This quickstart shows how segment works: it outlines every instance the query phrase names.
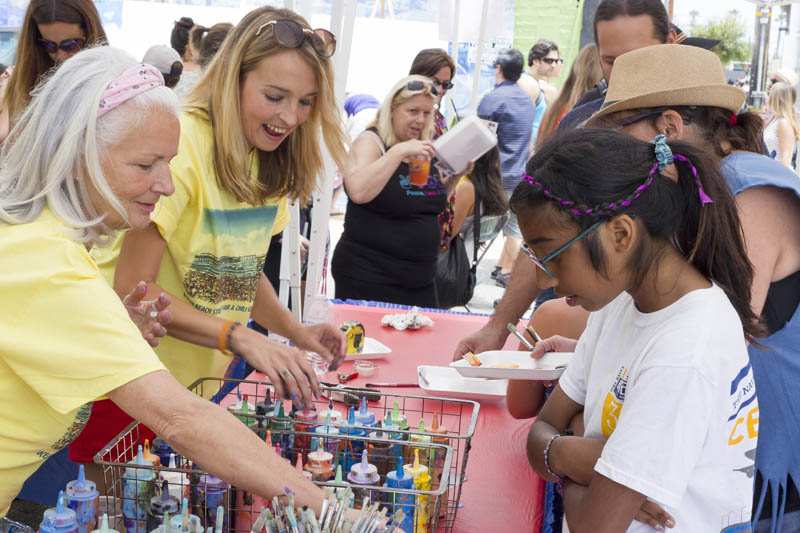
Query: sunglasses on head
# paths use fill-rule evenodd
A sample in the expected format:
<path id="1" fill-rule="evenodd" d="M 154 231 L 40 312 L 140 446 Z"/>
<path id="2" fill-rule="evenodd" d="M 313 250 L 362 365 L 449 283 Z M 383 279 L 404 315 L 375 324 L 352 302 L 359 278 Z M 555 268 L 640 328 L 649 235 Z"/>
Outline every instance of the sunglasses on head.
<path id="1" fill-rule="evenodd" d="M 563 64 L 564 60 L 561 58 L 548 58 L 546 57 L 541 60 L 549 65 L 559 64 Z"/>
<path id="2" fill-rule="evenodd" d="M 261 25 L 256 32 L 256 36 L 260 35 L 263 30 L 269 27 L 273 28 L 274 35 L 279 45 L 285 48 L 300 48 L 307 39 L 317 54 L 323 58 L 330 58 L 335 53 L 336 47 L 336 40 L 334 35 L 329 31 L 325 29 L 319 28 L 312 30 L 304 27 L 296 21 L 288 19 L 280 19 L 271 21 Z"/>
<path id="3" fill-rule="evenodd" d="M 86 41 L 82 38 L 73 38 L 64 40 L 58 43 L 43 38 L 39 38 L 38 43 L 48 54 L 56 54 L 60 50 L 69 53 L 73 53 L 82 49 Z"/>
<path id="4" fill-rule="evenodd" d="M 434 82 L 429 83 L 419 80 L 413 80 L 406 83 L 405 89 L 411 92 L 419 92 L 428 89 L 433 96 L 438 96 L 439 93 Z"/>

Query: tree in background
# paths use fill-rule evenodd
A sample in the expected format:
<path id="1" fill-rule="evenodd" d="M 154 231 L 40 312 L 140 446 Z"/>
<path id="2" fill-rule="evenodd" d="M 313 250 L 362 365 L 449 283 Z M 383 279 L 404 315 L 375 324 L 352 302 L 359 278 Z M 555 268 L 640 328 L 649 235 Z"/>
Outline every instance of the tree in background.
<path id="1" fill-rule="evenodd" d="M 720 58 L 721 62 L 725 65 L 735 61 L 747 61 L 751 60 L 752 50 L 751 43 L 747 40 L 744 25 L 738 17 L 738 12 L 733 11 L 728 16 L 721 20 L 709 22 L 703 25 L 693 27 L 691 32 L 692 36 L 714 39 L 721 41 L 713 50 Z"/>

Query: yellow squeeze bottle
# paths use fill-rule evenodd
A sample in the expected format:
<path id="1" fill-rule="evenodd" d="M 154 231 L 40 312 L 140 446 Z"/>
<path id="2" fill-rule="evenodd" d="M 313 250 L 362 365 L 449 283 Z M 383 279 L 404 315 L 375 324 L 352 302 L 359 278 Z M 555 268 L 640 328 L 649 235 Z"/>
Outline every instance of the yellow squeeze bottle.
<path id="1" fill-rule="evenodd" d="M 419 449 L 414 449 L 414 463 L 413 467 L 409 468 L 410 464 L 405 466 L 413 475 L 414 489 L 421 491 L 431 491 L 431 479 L 428 468 L 419 462 Z M 430 512 L 429 507 L 429 502 L 430 496 L 426 495 L 418 495 L 414 519 L 414 533 L 428 533 Z"/>

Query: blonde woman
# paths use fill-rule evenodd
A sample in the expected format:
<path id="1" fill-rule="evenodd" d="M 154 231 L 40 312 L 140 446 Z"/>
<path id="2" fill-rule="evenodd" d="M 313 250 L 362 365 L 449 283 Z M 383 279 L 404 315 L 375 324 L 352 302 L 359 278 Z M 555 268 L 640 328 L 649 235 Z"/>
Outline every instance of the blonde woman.
<path id="1" fill-rule="evenodd" d="M 117 291 L 124 294 L 142 278 L 153 295 L 164 291 L 172 297 L 172 322 L 157 351 L 164 364 L 184 387 L 204 376 L 222 377 L 234 354 L 240 355 L 250 366 L 266 374 L 280 396 L 294 399 L 300 406 L 319 393 L 317 378 L 301 348 L 321 355 L 335 368 L 344 355 L 344 342 L 339 329 L 329 324 L 304 327 L 280 304 L 262 269 L 270 239 L 286 226 L 288 199 L 307 199 L 322 168 L 320 132 L 336 163 L 344 162 L 344 137 L 334 98 L 331 60 L 336 40 L 324 30 L 312 31 L 305 20 L 291 11 L 266 7 L 248 13 L 225 42 L 214 60 L 186 102 L 181 120 L 180 150 L 170 164 L 176 192 L 158 203 L 146 228 L 128 232 L 109 253 L 97 255 Z M 88 428 L 69 452 L 74 461 L 87 463 L 106 437 L 111 437 L 127 422 L 112 405 L 97 404 Z M 292 341 L 299 349 L 283 346 L 242 325 L 250 319 Z"/>
<path id="2" fill-rule="evenodd" d="M 67 61 L 37 93 L 5 144 L 0 172 L 0 316 L 0 517 L 4 516 L 25 481 L 48 458 L 66 446 L 85 426 L 93 400 L 108 398 L 133 417 L 152 427 L 177 449 L 223 479 L 267 498 L 282 494 L 285 485 L 294 489 L 299 504 L 320 508 L 323 494 L 230 414 L 191 393 L 170 374 L 131 321 L 119 297 L 103 277 L 88 251 L 118 229 L 146 227 L 155 201 L 174 192 L 169 165 L 179 146 L 178 98 L 164 84 L 160 72 L 111 47 L 100 47 L 81 52 Z"/>
<path id="3" fill-rule="evenodd" d="M 336 285 L 336 298 L 351 298 L 430 307 L 435 305 L 433 281 L 440 236 L 437 216 L 446 207 L 446 192 L 433 165 L 426 184 L 411 183 L 409 161 L 430 160 L 434 154 L 431 140 L 434 118 L 434 105 L 438 91 L 431 78 L 413 74 L 398 81 L 382 104 L 372 125 L 355 140 L 351 149 L 349 170 L 344 173 L 344 186 L 349 198 L 343 234 L 335 250 L 332 262 L 332 271 Z"/>
<path id="4" fill-rule="evenodd" d="M 795 88 L 786 83 L 778 82 L 771 87 L 768 100 L 769 111 L 764 130 L 764 139 L 769 155 L 788 167 L 792 168 L 792 159 L 795 152 L 797 142 L 800 138 L 800 127 L 795 109 L 797 94 Z"/>

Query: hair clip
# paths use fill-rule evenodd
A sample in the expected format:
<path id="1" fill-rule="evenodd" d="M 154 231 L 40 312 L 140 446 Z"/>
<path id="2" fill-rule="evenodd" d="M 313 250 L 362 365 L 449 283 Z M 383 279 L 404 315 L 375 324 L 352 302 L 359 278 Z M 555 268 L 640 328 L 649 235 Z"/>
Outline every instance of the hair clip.
<path id="1" fill-rule="evenodd" d="M 728 124 L 733 127 L 737 126 L 738 124 L 738 117 L 737 113 L 732 113 L 729 118 L 728 120 Z"/>
<path id="2" fill-rule="evenodd" d="M 674 163 L 674 159 L 672 151 L 667 142 L 666 136 L 663 134 L 658 134 L 653 141 L 655 154 L 658 164 L 658 168 L 659 172 L 663 171 L 668 166 Z"/>

